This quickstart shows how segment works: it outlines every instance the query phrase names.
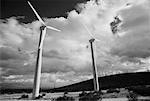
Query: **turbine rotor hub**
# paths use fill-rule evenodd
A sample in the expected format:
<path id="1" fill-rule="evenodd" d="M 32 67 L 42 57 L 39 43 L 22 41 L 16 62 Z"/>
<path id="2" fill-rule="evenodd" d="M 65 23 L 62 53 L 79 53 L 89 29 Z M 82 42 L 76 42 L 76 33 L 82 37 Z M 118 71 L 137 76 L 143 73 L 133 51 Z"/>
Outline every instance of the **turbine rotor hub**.
<path id="1" fill-rule="evenodd" d="M 47 26 L 43 25 L 40 27 L 40 30 L 44 30 L 46 27 Z"/>
<path id="2" fill-rule="evenodd" d="M 96 40 L 93 38 L 88 41 L 91 43 L 95 41 Z"/>

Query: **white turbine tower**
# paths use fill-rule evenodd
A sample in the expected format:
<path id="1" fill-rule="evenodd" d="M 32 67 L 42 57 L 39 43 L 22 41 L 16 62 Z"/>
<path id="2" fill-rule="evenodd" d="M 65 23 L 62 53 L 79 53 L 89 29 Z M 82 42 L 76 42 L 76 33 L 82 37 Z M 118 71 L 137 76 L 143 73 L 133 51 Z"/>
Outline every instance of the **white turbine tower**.
<path id="1" fill-rule="evenodd" d="M 35 99 L 39 96 L 40 84 L 41 71 L 42 61 L 42 52 L 43 44 L 46 32 L 46 28 L 56 31 L 60 32 L 61 31 L 53 27 L 49 26 L 47 26 L 39 15 L 33 7 L 29 1 L 28 2 L 28 3 L 31 8 L 40 22 L 42 23 L 42 26 L 40 28 L 40 35 L 38 49 L 37 56 L 36 65 L 34 78 L 33 93 L 32 98 Z"/>
<path id="2" fill-rule="evenodd" d="M 94 87 L 94 91 L 97 92 L 99 91 L 99 87 L 98 76 L 96 63 L 96 59 L 94 53 L 93 42 L 96 41 L 100 41 L 100 40 L 95 38 L 91 33 L 87 27 L 82 23 L 82 24 L 87 31 L 88 33 L 92 38 L 89 40 L 91 48 L 92 64 L 93 68 L 93 79 Z M 96 45 L 95 44 L 95 46 L 96 46 Z"/>

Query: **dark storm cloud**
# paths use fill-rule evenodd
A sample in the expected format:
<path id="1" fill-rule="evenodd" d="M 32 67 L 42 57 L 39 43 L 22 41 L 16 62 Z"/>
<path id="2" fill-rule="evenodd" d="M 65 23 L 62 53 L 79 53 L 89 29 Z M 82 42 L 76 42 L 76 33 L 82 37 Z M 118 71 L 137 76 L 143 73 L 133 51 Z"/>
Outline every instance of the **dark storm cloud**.
<path id="1" fill-rule="evenodd" d="M 122 57 L 120 61 L 123 63 L 124 62 L 128 62 L 126 61 L 133 63 L 145 64 L 138 58 L 132 58 L 124 56 L 125 57 Z"/>
<path id="2" fill-rule="evenodd" d="M 49 51 L 44 51 L 43 53 L 43 57 L 50 58 L 64 59 L 68 59 L 68 56 L 67 58 L 64 54 L 63 56 L 63 53 L 58 52 L 60 51 L 55 50 L 51 50 Z"/>
<path id="3" fill-rule="evenodd" d="M 22 54 L 18 52 L 18 50 L 12 48 L 6 47 L 1 47 L 0 50 L 0 60 L 5 60 L 14 59 L 18 60 L 16 59 L 21 60 L 27 60 L 29 56 L 27 55 Z"/>
<path id="4" fill-rule="evenodd" d="M 33 66 L 34 67 L 36 66 L 32 65 L 29 65 L 25 66 L 24 63 L 24 61 L 20 60 L 10 60 L 6 61 L 0 61 L 0 67 L 1 67 L 3 72 L 5 73 L 1 75 L 19 75 L 28 74 L 32 74 L 34 70 Z"/>
<path id="5" fill-rule="evenodd" d="M 31 61 L 30 58 L 29 54 L 22 53 L 17 50 L 19 49 L 15 49 L 10 47 L 1 47 L 0 50 L 0 69 L 1 67 L 2 71 L 0 71 L 2 74 L 3 75 L 14 75 L 14 74 L 16 75 L 29 74 L 33 73 L 33 65 L 25 65 L 26 62 Z"/>
<path id="6" fill-rule="evenodd" d="M 63 16 L 67 16 L 67 12 L 71 11 L 73 8 L 74 10 L 74 8 L 77 3 L 87 1 L 85 0 L 29 0 L 35 7 L 42 17 L 54 17 Z M 27 0 L 1 0 L 1 14 L 0 18 L 8 18 L 14 16 L 25 16 L 25 18 L 19 18 L 17 19 L 21 21 L 22 22 L 30 22 L 36 19 L 35 15 L 33 13 L 29 7 L 27 3 Z"/>
<path id="7" fill-rule="evenodd" d="M 57 61 L 59 60 L 56 61 L 52 60 L 50 61 L 48 62 L 50 63 L 45 63 L 45 65 L 43 67 L 42 72 L 45 73 L 55 73 L 59 71 L 60 72 L 67 73 L 65 72 L 73 71 L 73 67 L 72 67 L 68 65 L 66 65 L 68 64 L 63 61 Z"/>
<path id="8" fill-rule="evenodd" d="M 143 50 L 145 49 L 141 50 L 137 50 L 139 49 L 136 50 L 136 47 L 134 51 L 134 49 L 132 50 L 128 50 L 127 48 L 130 48 L 132 47 L 126 47 L 126 48 L 125 50 L 113 50 L 112 54 L 114 54 L 120 56 L 127 56 L 131 58 L 137 57 L 141 58 L 145 58 L 150 56 L 150 50 L 149 49 L 147 50 Z"/>

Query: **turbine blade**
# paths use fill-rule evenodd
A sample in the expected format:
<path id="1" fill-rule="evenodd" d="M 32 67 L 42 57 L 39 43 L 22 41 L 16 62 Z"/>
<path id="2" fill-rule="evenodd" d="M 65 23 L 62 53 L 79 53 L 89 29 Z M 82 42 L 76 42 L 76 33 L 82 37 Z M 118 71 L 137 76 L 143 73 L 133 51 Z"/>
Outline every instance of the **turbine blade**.
<path id="1" fill-rule="evenodd" d="M 44 21 L 42 19 L 36 11 L 32 5 L 29 1 L 27 1 L 29 5 L 33 11 L 40 22 L 45 25 Z"/>
<path id="2" fill-rule="evenodd" d="M 61 30 L 55 28 L 50 26 L 46 26 L 47 28 L 52 30 L 60 32 Z"/>
<path id="3" fill-rule="evenodd" d="M 85 24 L 81 23 L 87 31 L 89 35 L 97 41 L 101 41 L 100 40 L 94 37 L 89 30 Z"/>
<path id="4" fill-rule="evenodd" d="M 42 48 L 43 46 L 44 41 L 46 33 L 46 28 L 44 28 L 43 32 L 42 30 L 41 42 L 39 48 Z"/>
<path id="5" fill-rule="evenodd" d="M 99 39 L 95 38 L 96 41 L 101 41 Z"/>

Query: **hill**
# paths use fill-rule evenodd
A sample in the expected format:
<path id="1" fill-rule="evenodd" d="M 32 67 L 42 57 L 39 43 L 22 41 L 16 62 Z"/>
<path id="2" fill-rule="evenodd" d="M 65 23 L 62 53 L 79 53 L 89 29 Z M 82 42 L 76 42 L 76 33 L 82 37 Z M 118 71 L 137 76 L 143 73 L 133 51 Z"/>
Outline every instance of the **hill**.
<path id="1" fill-rule="evenodd" d="M 119 74 L 107 76 L 101 77 L 98 78 L 99 82 L 100 89 L 104 89 L 117 88 L 121 88 L 135 86 L 150 85 L 150 72 L 139 72 L 135 73 L 129 73 Z M 93 90 L 93 79 L 92 79 L 85 81 L 70 85 L 58 88 L 53 89 L 50 91 L 58 92 L 62 92 L 66 91 L 70 92 L 79 91 L 89 91 Z"/>
<path id="2" fill-rule="evenodd" d="M 138 87 L 139 90 L 140 88 L 140 92 L 142 88 L 144 90 L 141 92 L 145 92 L 146 90 L 144 89 L 149 89 L 148 92 L 150 91 L 150 87 L 148 88 L 144 88 L 145 85 L 150 85 L 150 72 L 139 72 L 137 73 L 128 73 L 112 75 L 109 76 L 99 77 L 99 83 L 100 89 L 105 89 L 118 88 L 122 88 L 129 87 L 133 90 L 138 90 L 134 88 L 136 87 L 134 86 L 144 86 L 141 88 L 142 87 Z M 92 79 L 85 81 L 81 82 L 66 86 L 53 89 L 40 89 L 40 92 L 64 92 L 68 91 L 69 92 L 86 91 L 92 91 L 93 89 L 93 79 Z M 17 93 L 21 93 L 23 92 L 30 93 L 32 92 L 32 88 L 24 89 L 26 88 L 22 89 L 16 89 L 18 88 L 14 89 L 2 88 L 0 90 L 0 94 L 10 93 L 8 94 Z"/>

